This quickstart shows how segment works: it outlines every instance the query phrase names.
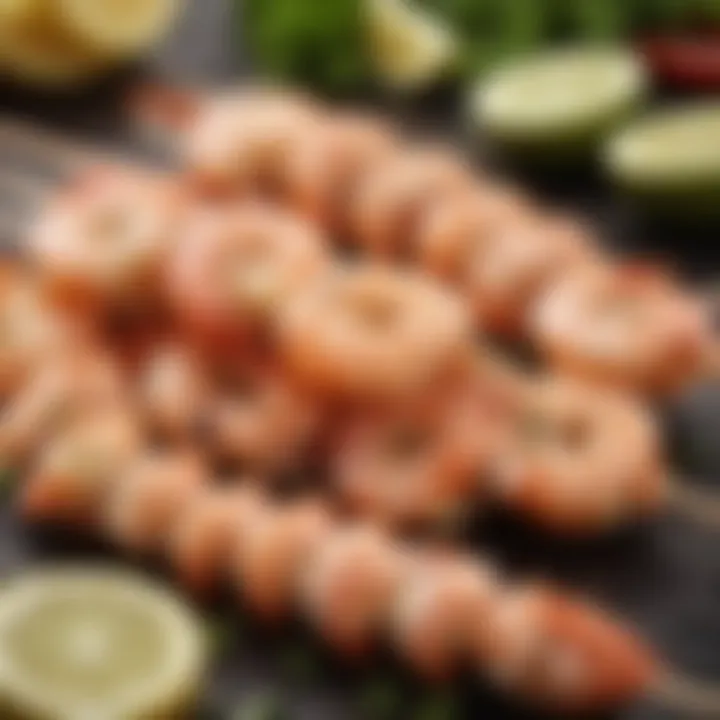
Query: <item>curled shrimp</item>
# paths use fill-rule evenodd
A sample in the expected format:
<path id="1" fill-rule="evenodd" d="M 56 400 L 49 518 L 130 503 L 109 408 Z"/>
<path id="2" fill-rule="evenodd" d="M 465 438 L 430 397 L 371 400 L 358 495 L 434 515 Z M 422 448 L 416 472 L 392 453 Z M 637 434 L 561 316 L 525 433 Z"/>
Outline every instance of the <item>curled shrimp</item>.
<path id="1" fill-rule="evenodd" d="M 319 132 L 311 133 L 289 150 L 288 167 L 288 192 L 290 204 L 301 214 L 340 237 L 347 238 L 351 235 L 350 210 L 355 191 L 365 175 L 397 150 L 397 141 L 390 129 L 375 119 L 347 114 L 341 114 L 328 119 Z"/>
<path id="2" fill-rule="evenodd" d="M 542 378 L 529 387 L 524 406 L 518 413 L 513 432 L 507 436 L 508 443 L 499 456 L 496 472 L 498 492 L 504 503 L 552 530 L 575 532 L 591 532 L 621 523 L 627 518 L 653 512 L 665 499 L 663 460 L 657 428 L 645 409 L 624 397 L 597 390 L 573 381 L 559 378 Z"/>
<path id="3" fill-rule="evenodd" d="M 430 206 L 446 197 L 467 192 L 474 184 L 466 164 L 446 150 L 432 147 L 409 154 L 399 154 L 375 165 L 371 172 L 366 173 L 355 194 L 352 207 L 352 220 L 357 243 L 364 250 L 376 256 L 394 259 L 414 258 L 416 254 L 416 239 Z"/>
<path id="4" fill-rule="evenodd" d="M 656 663 L 646 648 L 624 629 L 620 629 L 601 612 L 547 588 L 535 585 L 503 589 L 504 602 L 491 605 L 476 616 L 474 639 L 479 663 L 497 684 L 545 708 L 566 713 L 581 713 L 600 707 L 616 706 L 624 703 L 646 690 L 657 671 Z"/>
<path id="5" fill-rule="evenodd" d="M 100 304 L 141 306 L 151 300 L 157 303 L 160 272 L 175 241 L 179 218 L 185 202 L 184 194 L 172 179 L 136 168 L 104 165 L 84 170 L 78 179 L 50 202 L 30 232 L 30 252 L 37 268 L 60 300 L 73 306 L 91 310 Z"/>
<path id="6" fill-rule="evenodd" d="M 557 278 L 580 265 L 591 264 L 594 254 L 583 229 L 564 219 L 521 219 L 517 222 L 498 225 L 489 241 L 468 259 L 461 291 L 467 298 L 479 325 L 491 332 L 505 336 L 518 337 L 526 332 L 530 314 L 538 300 Z"/>
<path id="7" fill-rule="evenodd" d="M 319 131 L 323 121 L 314 105 L 304 98 L 279 91 L 255 90 L 243 93 L 228 93 L 214 97 L 201 104 L 192 121 L 184 133 L 184 159 L 194 178 L 202 187 L 214 192 L 247 194 L 284 195 L 286 181 L 286 162 L 292 148 L 303 142 L 308 135 Z"/>
<path id="8" fill-rule="evenodd" d="M 109 536 L 120 547 L 134 552 L 147 554 L 165 550 L 169 532 L 186 505 L 198 497 L 208 479 L 208 475 L 203 463 L 195 453 L 181 450 L 142 454 L 126 468 L 111 490 L 105 502 L 105 513 L 102 521 Z"/>
<path id="9" fill-rule="evenodd" d="M 68 336 L 69 326 L 55 311 L 38 284 L 24 268 L 5 261 L 0 266 L 0 396 L 5 396 L 17 390 L 47 356 L 57 350 Z"/>
<path id="10" fill-rule="evenodd" d="M 473 658 L 474 645 L 472 635 L 469 631 L 479 614 L 489 611 L 493 604 L 498 602 L 498 592 L 494 569 L 448 553 L 423 552 L 417 556 L 393 610 L 392 630 L 395 642 L 401 654 L 420 675 L 431 680 L 443 681 L 455 675 L 459 666 L 468 664 Z"/>
<path id="11" fill-rule="evenodd" d="M 359 657 L 370 651 L 383 630 L 398 589 L 407 570 L 407 557 L 379 531 L 368 527 L 347 527 L 337 531 L 331 542 L 321 546 L 301 579 L 302 601 L 312 623 L 332 646 L 350 657 Z"/>
<path id="12" fill-rule="evenodd" d="M 699 375 L 712 334 L 703 306 L 700 302 L 683 292 L 673 280 L 659 268 L 635 265 L 622 266 L 596 265 L 570 273 L 552 287 L 535 309 L 531 325 L 531 334 L 544 356 L 560 371 L 594 382 L 640 393 L 665 394 L 677 392 Z"/>
<path id="13" fill-rule="evenodd" d="M 233 207 L 225 205 L 197 210 L 189 221 L 169 269 L 169 290 L 180 319 L 201 335 L 213 340 L 230 338 L 244 340 L 257 334 L 272 333 L 277 312 L 301 288 L 312 281 L 326 269 L 327 259 L 323 237 L 308 224 L 271 206 L 253 203 Z"/>
<path id="14" fill-rule="evenodd" d="M 222 581 L 232 577 L 234 562 L 233 555 L 239 551 L 240 543 L 245 534 L 245 530 L 257 515 L 262 514 L 267 501 L 258 488 L 258 484 L 245 481 L 208 488 L 199 497 L 193 498 L 193 502 L 184 506 L 176 518 L 167 547 L 171 562 L 183 585 L 196 593 L 206 593 Z"/>
<path id="15" fill-rule="evenodd" d="M 188 347 L 178 342 L 168 341 L 154 346 L 141 361 L 137 374 L 138 402 L 149 430 L 163 438 L 187 439 L 192 436 L 202 415 L 209 396 L 209 382 L 199 357 Z"/>
<path id="16" fill-rule="evenodd" d="M 476 388 L 468 384 L 458 388 L 457 394 L 439 401 L 433 399 L 412 403 L 381 412 L 373 411 L 364 413 L 352 420 L 340 435 L 331 466 L 335 488 L 344 502 L 358 514 L 396 531 L 451 526 L 461 521 L 466 510 L 483 502 L 487 493 L 482 480 L 492 465 L 498 445 L 496 434 L 499 420 L 494 408 L 485 402 Z"/>
<path id="17" fill-rule="evenodd" d="M 10 401 L 0 422 L 0 456 L 5 464 L 14 465 L 25 462 L 34 450 L 78 417 L 91 411 L 120 406 L 126 389 L 126 384 L 116 363 L 103 352 L 91 347 L 81 346 L 68 348 L 41 363 Z"/>
<path id="18" fill-rule="evenodd" d="M 59 520 L 78 523 L 82 525 L 93 524 L 97 521 L 99 509 L 126 467 L 134 460 L 141 448 L 141 436 L 136 418 L 121 408 L 113 407 L 85 413 L 53 437 L 40 452 L 21 497 L 21 505 L 24 516 L 36 520 Z"/>
<path id="19" fill-rule="evenodd" d="M 281 355 L 292 372 L 311 387 L 334 396 L 361 398 L 373 400 L 415 393 L 453 365 L 471 341 L 470 321 L 459 299 L 430 280 L 407 272 L 369 266 L 333 273 L 297 295 L 293 303 L 287 305 L 280 318 L 279 337 Z"/>
<path id="20" fill-rule="evenodd" d="M 209 451 L 220 463 L 262 473 L 284 471 L 302 464 L 313 444 L 321 425 L 321 412 L 315 401 L 276 365 L 262 359 L 240 358 L 216 371 L 215 389 L 207 399 L 203 420 L 203 433 Z"/>
<path id="21" fill-rule="evenodd" d="M 313 500 L 304 500 L 289 505 L 272 508 L 251 518 L 245 531 L 240 534 L 238 546 L 234 553 L 234 575 L 239 579 L 245 600 L 261 617 L 271 621 L 284 619 L 292 608 L 300 580 L 309 562 L 322 544 L 330 538 L 333 523 L 325 505 Z"/>

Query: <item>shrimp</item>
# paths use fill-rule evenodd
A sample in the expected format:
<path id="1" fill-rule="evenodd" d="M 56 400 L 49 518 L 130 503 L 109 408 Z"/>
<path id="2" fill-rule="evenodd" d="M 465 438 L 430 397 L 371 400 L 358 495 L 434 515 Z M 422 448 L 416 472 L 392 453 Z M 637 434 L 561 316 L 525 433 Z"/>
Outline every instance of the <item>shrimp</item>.
<path id="1" fill-rule="evenodd" d="M 392 131 L 377 120 L 348 114 L 340 114 L 329 119 L 321 132 L 311 133 L 289 150 L 288 167 L 288 184 L 289 204 L 301 214 L 336 236 L 347 239 L 351 235 L 350 206 L 356 190 L 365 175 L 397 150 L 397 141 Z"/>
<path id="2" fill-rule="evenodd" d="M 147 310 L 148 302 L 154 306 L 159 302 L 158 293 L 161 270 L 173 246 L 186 198 L 179 185 L 169 178 L 138 168 L 101 165 L 85 170 L 78 179 L 50 202 L 30 231 L 29 248 L 34 264 L 59 300 L 74 309 L 97 310 L 97 306 L 125 307 L 129 304 Z"/>
<path id="3" fill-rule="evenodd" d="M 98 511 L 125 469 L 141 451 L 141 436 L 136 418 L 122 408 L 109 408 L 88 411 L 77 418 L 48 442 L 39 455 L 21 495 L 21 508 L 24 516 L 34 520 L 61 520 L 90 526 L 98 520 Z"/>
<path id="4" fill-rule="evenodd" d="M 116 363 L 101 350 L 83 345 L 77 347 L 66 348 L 59 354 L 41 363 L 9 403 L 0 422 L 0 456 L 4 462 L 13 465 L 25 462 L 33 449 L 38 447 L 46 438 L 51 437 L 78 417 L 90 411 L 121 406 L 126 386 Z"/>
<path id="5" fill-rule="evenodd" d="M 418 150 L 410 154 L 391 155 L 386 161 L 376 164 L 371 172 L 366 173 L 358 187 L 352 203 L 351 216 L 357 244 L 371 255 L 388 259 L 415 259 L 417 251 L 417 235 L 431 206 L 444 198 L 467 192 L 473 185 L 471 174 L 464 162 L 444 149 L 432 147 Z"/>
<path id="6" fill-rule="evenodd" d="M 480 504 L 486 495 L 483 478 L 491 466 L 499 442 L 496 435 L 501 426 L 495 408 L 484 402 L 477 389 L 469 384 L 458 387 L 457 394 L 412 403 L 381 412 L 364 412 L 354 419 L 340 435 L 337 450 L 331 462 L 332 475 L 338 495 L 357 513 L 396 531 L 449 525 L 458 521 L 469 506 Z"/>
<path id="7" fill-rule="evenodd" d="M 323 235 L 303 221 L 270 206 L 254 203 L 232 207 L 225 205 L 201 209 L 194 213 L 185 229 L 169 268 L 169 291 L 179 318 L 202 338 L 207 338 L 213 342 L 231 340 L 246 341 L 260 334 L 273 334 L 276 314 L 301 289 L 325 271 L 328 261 Z"/>
<path id="8" fill-rule="evenodd" d="M 137 376 L 139 404 L 150 431 L 164 438 L 187 439 L 193 435 L 206 407 L 210 391 L 209 382 L 200 359 L 191 349 L 180 343 L 169 341 L 153 347 L 141 363 Z"/>
<path id="9" fill-rule="evenodd" d="M 240 534 L 238 547 L 234 553 L 235 576 L 239 579 L 245 600 L 258 615 L 266 620 L 275 621 L 285 618 L 293 606 L 298 585 L 310 559 L 330 536 L 334 526 L 326 506 L 316 500 L 304 500 L 289 505 L 272 508 L 251 518 L 246 531 Z"/>
<path id="10" fill-rule="evenodd" d="M 243 93 L 227 93 L 202 103 L 194 119 L 184 133 L 183 144 L 184 161 L 193 178 L 200 187 L 213 193 L 258 194 L 282 197 L 286 190 L 286 169 L 287 159 L 292 149 L 322 130 L 323 119 L 313 104 L 304 98 L 270 90 L 255 90 Z"/>
<path id="11" fill-rule="evenodd" d="M 517 415 L 514 431 L 506 436 L 508 442 L 497 455 L 495 474 L 498 495 L 505 505 L 555 531 L 586 533 L 617 525 L 629 517 L 649 514 L 661 506 L 666 497 L 662 455 L 658 430 L 645 408 L 621 396 L 599 391 L 571 380 L 552 378 L 540 378 L 529 387 L 523 408 Z"/>
<path id="12" fill-rule="evenodd" d="M 228 464 L 261 473 L 278 472 L 302 465 L 321 427 L 322 415 L 318 404 L 276 365 L 271 362 L 248 357 L 236 359 L 216 371 L 215 391 L 208 397 L 205 407 L 203 431 L 205 443 L 210 453 L 222 464 Z"/>
<path id="13" fill-rule="evenodd" d="M 447 195 L 432 204 L 418 230 L 417 245 L 417 257 L 419 265 L 430 274 L 451 283 L 461 286 L 469 265 L 479 253 L 483 253 L 491 240 L 501 228 L 518 223 L 524 219 L 530 220 L 537 212 L 533 205 L 512 188 L 488 183 L 468 192 Z"/>
<path id="14" fill-rule="evenodd" d="M 558 277 L 580 265 L 591 264 L 595 259 L 584 230 L 563 219 L 535 220 L 520 217 L 519 221 L 498 226 L 486 244 L 480 248 L 467 260 L 465 274 L 460 290 L 467 299 L 480 327 L 499 335 L 516 338 L 526 334 L 529 317 L 537 301 Z"/>
<path id="15" fill-rule="evenodd" d="M 658 667 L 650 652 L 625 629 L 621 629 L 602 612 L 540 585 L 504 587 L 498 596 L 504 599 L 478 610 L 475 623 L 470 625 L 478 665 L 496 684 L 544 708 L 574 714 L 624 704 L 648 690 L 651 682 L 658 672 Z"/>
<path id="16" fill-rule="evenodd" d="M 4 261 L 0 266 L 0 395 L 5 397 L 14 392 L 29 378 L 36 367 L 50 354 L 56 350 L 69 335 L 70 326 L 56 312 L 36 281 L 24 268 Z"/>
<path id="17" fill-rule="evenodd" d="M 370 400 L 393 398 L 418 392 L 454 365 L 467 346 L 472 342 L 470 321 L 459 299 L 430 280 L 408 272 L 368 266 L 334 273 L 297 295 L 293 303 L 286 306 L 280 318 L 278 335 L 281 356 L 291 372 L 310 387 L 333 396 Z"/>
<path id="18" fill-rule="evenodd" d="M 380 531 L 369 527 L 346 527 L 338 530 L 330 542 L 320 546 L 300 581 L 302 603 L 312 623 L 332 647 L 351 658 L 358 658 L 370 651 L 384 629 L 394 601 L 408 568 L 408 557 Z"/>
<path id="19" fill-rule="evenodd" d="M 474 657 L 475 644 L 469 631 L 478 615 L 489 611 L 493 604 L 498 602 L 499 593 L 494 568 L 451 554 L 426 551 L 418 555 L 395 604 L 391 626 L 395 644 L 404 658 L 422 677 L 441 682 L 455 675 L 459 667 L 468 664 Z"/>
<path id="20" fill-rule="evenodd" d="M 261 483 L 244 480 L 217 487 L 205 488 L 203 493 L 181 509 L 171 532 L 167 548 L 171 563 L 182 584 L 197 594 L 206 594 L 222 579 L 232 578 L 234 560 L 233 555 L 239 551 L 239 544 L 254 517 L 262 513 L 267 500 L 258 489 Z"/>
<path id="21" fill-rule="evenodd" d="M 107 534 L 119 547 L 137 553 L 148 554 L 164 550 L 168 539 L 169 530 L 185 507 L 195 499 L 208 481 L 208 473 L 197 453 L 181 450 L 142 454 L 126 468 L 111 490 L 106 500 L 103 522 Z"/>
<path id="22" fill-rule="evenodd" d="M 659 268 L 638 265 L 614 266 L 603 264 L 583 268 L 568 275 L 551 287 L 536 307 L 531 320 L 530 334 L 546 359 L 560 371 L 589 381 L 644 394 L 668 395 L 679 391 L 700 374 L 712 333 L 705 311 L 700 302 L 687 295 Z"/>

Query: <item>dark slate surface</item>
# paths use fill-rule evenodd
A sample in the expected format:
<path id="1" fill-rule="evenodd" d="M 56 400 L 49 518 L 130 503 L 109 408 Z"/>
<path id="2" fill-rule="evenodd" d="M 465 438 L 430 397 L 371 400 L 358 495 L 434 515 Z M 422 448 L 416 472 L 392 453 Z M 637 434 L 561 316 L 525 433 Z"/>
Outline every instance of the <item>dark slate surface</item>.
<path id="1" fill-rule="evenodd" d="M 471 532 L 478 548 L 488 549 L 521 571 L 546 573 L 595 596 L 632 619 L 670 662 L 704 678 L 720 681 L 720 533 L 696 527 L 671 514 L 607 540 L 590 544 L 564 543 L 541 537 L 508 520 L 496 517 Z M 284 698 L 289 717 L 310 720 L 380 719 L 378 712 L 363 712 L 358 698 L 369 688 L 391 684 L 403 694 L 396 718 L 421 718 L 416 712 L 418 702 L 437 695 L 404 679 L 392 664 L 378 661 L 375 667 L 349 673 L 329 660 L 296 629 L 260 636 L 248 621 L 228 620 L 238 614 L 214 608 L 207 615 L 218 619 L 218 635 L 223 637 L 215 675 L 201 717 L 244 718 L 243 713 L 234 714 L 242 701 L 262 691 Z M 645 227 L 613 201 L 597 179 L 588 176 L 533 184 L 536 190 L 567 206 L 583 208 L 603 228 L 611 246 L 670 258 L 697 280 L 712 277 L 720 267 L 714 237 L 662 227 Z M 247 65 L 233 48 L 229 4 L 226 0 L 194 0 L 182 25 L 151 64 L 151 71 L 180 81 L 211 84 L 247 74 Z M 720 481 L 720 388 L 707 386 L 698 388 L 663 412 L 678 467 L 712 485 Z M 133 79 L 135 72 L 89 93 L 69 98 L 38 98 L 10 88 L 0 88 L 0 111 L 33 116 L 81 135 L 117 140 L 123 136 L 117 113 L 118 90 Z M 5 573 L 51 557 L 85 557 L 96 552 L 64 538 L 37 537 L 17 525 L 9 501 L 0 515 L 0 570 Z M 451 97 L 437 97 L 415 106 L 395 108 L 412 125 L 424 130 L 456 128 Z M 465 708 L 456 717 L 530 720 L 535 716 L 510 708 L 493 694 L 477 688 L 471 693 L 463 693 Z M 686 714 L 661 710 L 648 701 L 617 715 L 618 720 L 682 720 Z"/>

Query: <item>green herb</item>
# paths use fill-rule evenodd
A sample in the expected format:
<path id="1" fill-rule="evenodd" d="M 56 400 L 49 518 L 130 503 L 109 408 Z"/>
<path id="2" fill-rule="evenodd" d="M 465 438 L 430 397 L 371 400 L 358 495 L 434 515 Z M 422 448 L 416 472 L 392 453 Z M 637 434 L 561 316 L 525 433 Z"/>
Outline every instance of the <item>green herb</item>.
<path id="1" fill-rule="evenodd" d="M 459 720 L 462 716 L 462 711 L 461 704 L 456 694 L 450 691 L 441 691 L 432 695 L 421 702 L 413 716 L 413 720 Z"/>
<path id="2" fill-rule="evenodd" d="M 244 701 L 233 711 L 232 720 L 284 720 L 286 713 L 284 708 L 281 702 L 274 693 L 268 692 L 264 692 L 256 694 Z"/>
<path id="3" fill-rule="evenodd" d="M 362 718 L 369 720 L 391 720 L 398 717 L 403 704 L 402 692 L 397 683 L 384 678 L 371 681 L 361 690 L 359 701 L 359 708 Z"/>
<path id="4" fill-rule="evenodd" d="M 314 651 L 309 645 L 298 643 L 289 645 L 282 650 L 280 658 L 281 671 L 293 683 L 305 684 L 310 683 L 318 677 L 319 673 L 319 661 Z"/>
<path id="5" fill-rule="evenodd" d="M 333 94 L 358 91 L 370 85 L 371 67 L 366 45 L 361 0 L 243 0 L 242 5 L 242 22 L 254 59 L 260 71 L 279 79 L 307 84 Z"/>

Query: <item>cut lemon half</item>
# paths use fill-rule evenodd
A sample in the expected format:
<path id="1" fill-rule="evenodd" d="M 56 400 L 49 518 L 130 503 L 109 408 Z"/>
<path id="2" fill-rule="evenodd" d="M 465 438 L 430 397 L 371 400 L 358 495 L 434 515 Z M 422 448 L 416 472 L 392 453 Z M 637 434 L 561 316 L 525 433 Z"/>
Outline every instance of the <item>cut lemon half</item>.
<path id="1" fill-rule="evenodd" d="M 380 80 L 392 89 L 407 91 L 419 90 L 433 83 L 450 71 L 457 58 L 459 43 L 451 29 L 439 19 L 411 5 L 405 0 L 364 0 L 365 4 L 370 54 L 376 72 Z"/>
<path id="2" fill-rule="evenodd" d="M 633 53 L 622 49 L 594 47 L 590 48 L 568 48 L 533 56 L 502 66 L 473 88 L 470 100 L 471 118 L 489 137 L 505 146 L 551 160 L 594 151 L 611 131 L 639 104 L 645 95 L 648 83 L 644 65 Z"/>
<path id="3" fill-rule="evenodd" d="M 188 716 L 187 710 L 194 703 L 205 668 L 206 657 L 203 632 L 190 610 L 173 594 L 133 574 L 102 569 L 68 567 L 32 573 L 3 586 L 0 596 L 0 707 L 5 708 L 2 715 L 31 720 L 152 720 Z"/>
<path id="4" fill-rule="evenodd" d="M 56 0 L 58 17 L 69 33 L 88 47 L 103 55 L 110 57 L 130 57 L 142 52 L 150 47 L 164 35 L 175 18 L 182 4 L 182 0 Z"/>
<path id="5" fill-rule="evenodd" d="M 0 27 L 24 21 L 36 11 L 37 2 L 34 0 L 0 0 Z"/>
<path id="6" fill-rule="evenodd" d="M 77 84 L 88 79 L 104 69 L 106 63 L 71 38 L 52 22 L 52 18 L 42 12 L 38 15 L 31 15 L 21 21 L 0 25 L 0 72 L 20 81 L 36 85 L 50 87 L 59 87 Z"/>

